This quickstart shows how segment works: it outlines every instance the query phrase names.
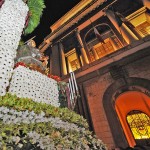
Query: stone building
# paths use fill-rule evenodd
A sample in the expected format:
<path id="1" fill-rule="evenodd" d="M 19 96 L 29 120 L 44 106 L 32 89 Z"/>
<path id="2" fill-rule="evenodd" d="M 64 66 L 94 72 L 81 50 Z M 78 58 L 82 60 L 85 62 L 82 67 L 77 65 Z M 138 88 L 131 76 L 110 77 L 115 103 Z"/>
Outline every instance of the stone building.
<path id="1" fill-rule="evenodd" d="M 51 74 L 60 76 L 64 81 L 68 81 L 69 76 L 69 72 L 74 71 L 80 91 L 81 98 L 77 103 L 77 111 L 87 119 L 91 128 L 99 138 L 103 140 L 108 146 L 110 150 L 116 147 L 124 147 L 147 144 L 150 140 L 150 60 L 150 0 L 83 0 L 50 27 L 52 31 L 44 40 L 39 48 L 43 53 L 45 50 L 50 57 L 50 70 Z"/>

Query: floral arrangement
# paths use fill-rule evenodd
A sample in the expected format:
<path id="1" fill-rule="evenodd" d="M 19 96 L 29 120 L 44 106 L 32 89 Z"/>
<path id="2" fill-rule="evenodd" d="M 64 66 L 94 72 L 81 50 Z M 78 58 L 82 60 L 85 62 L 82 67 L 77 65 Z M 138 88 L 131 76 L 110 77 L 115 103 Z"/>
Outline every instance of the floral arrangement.
<path id="1" fill-rule="evenodd" d="M 70 109 L 70 103 L 69 105 L 70 101 L 70 96 L 69 89 L 66 82 L 61 81 L 59 82 L 58 83 L 59 97 L 60 108 L 61 107 L 63 108 L 66 107 Z"/>
<path id="2" fill-rule="evenodd" d="M 34 100 L 32 101 L 40 102 L 53 105 L 54 106 L 58 107 L 60 106 L 59 99 L 59 94 L 58 90 L 57 81 L 47 77 L 47 76 L 42 74 L 38 72 L 22 66 L 18 66 L 13 72 L 12 79 L 10 83 L 9 92 L 13 94 L 15 94 L 19 97 L 27 98 L 31 98 Z"/>
<path id="3" fill-rule="evenodd" d="M 53 79 L 57 81 L 57 82 L 61 81 L 60 77 L 59 76 L 51 75 L 53 74 L 48 74 L 48 77 Z"/>
<path id="4" fill-rule="evenodd" d="M 14 68 L 16 68 L 20 66 L 27 67 L 25 63 L 23 62 L 19 62 L 15 64 Z"/>
<path id="5" fill-rule="evenodd" d="M 0 138 L 0 149 L 7 150 L 11 149 L 14 150 L 18 149 L 27 150 L 35 149 L 42 150 L 42 149 L 49 150 L 75 149 L 106 150 L 106 146 L 100 140 L 96 139 L 88 129 L 88 124 L 84 118 L 71 111 L 66 108 L 59 108 L 58 91 L 57 82 L 56 80 L 61 80 L 55 76 L 49 75 L 50 78 L 36 71 L 31 70 L 28 68 L 26 68 L 26 64 L 22 63 L 21 62 L 15 65 L 15 69 L 13 71 L 14 63 L 14 59 L 16 55 L 16 50 L 18 46 L 21 34 L 26 22 L 27 27 L 25 30 L 25 34 L 31 33 L 38 24 L 41 15 L 43 10 L 44 6 L 43 0 L 5 0 L 2 6 L 0 11 L 1 15 L 0 20 L 0 30 L 1 28 L 0 37 L 0 70 L 1 68 L 0 77 Z M 6 88 L 9 86 L 9 93 L 6 93 Z M 10 84 L 9 84 L 10 78 L 12 78 Z"/>
<path id="6" fill-rule="evenodd" d="M 58 82 L 62 80 L 61 79 L 59 76 L 51 75 L 53 74 L 48 74 L 48 75 L 37 66 L 33 64 L 26 64 L 23 62 L 17 62 L 14 67 L 15 68 L 20 67 L 18 66 L 22 66 L 30 69 L 33 70 L 37 71 L 43 74 L 48 76 L 49 78 L 53 79 Z M 39 71 L 39 69 L 40 69 L 40 70 Z"/>
<path id="7" fill-rule="evenodd" d="M 24 28 L 25 18 L 27 14 L 28 10 L 28 8 L 26 4 L 21 0 L 7 0 L 3 1 L 0 1 L 1 2 L 3 3 L 2 7 L 0 9 L 0 57 L 0 81 L 0 94 L 1 96 L 6 94 L 6 90 L 9 84 L 9 81 L 11 77 L 13 71 L 14 63 L 14 59 L 16 55 L 16 50 L 18 46 L 22 32 L 23 28 Z"/>
<path id="8" fill-rule="evenodd" d="M 31 99 L 19 98 L 17 96 L 7 93 L 6 96 L 0 97 L 0 144 L 3 149 L 8 149 L 8 148 L 28 150 L 33 148 L 36 149 L 46 149 L 44 150 L 53 149 L 53 150 L 60 149 L 83 149 L 89 150 L 87 149 L 94 150 L 98 149 L 101 150 L 107 150 L 106 146 L 100 140 L 96 139 L 88 129 L 87 121 L 82 117 L 71 111 L 65 108 L 57 108 L 53 106 L 45 104 L 40 104 L 33 101 Z"/>

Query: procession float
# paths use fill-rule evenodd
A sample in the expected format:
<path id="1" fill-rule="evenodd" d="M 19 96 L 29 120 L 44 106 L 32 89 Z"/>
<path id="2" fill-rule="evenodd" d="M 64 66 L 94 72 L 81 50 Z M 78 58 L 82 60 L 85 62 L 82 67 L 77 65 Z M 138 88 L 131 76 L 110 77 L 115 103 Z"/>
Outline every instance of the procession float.
<path id="1" fill-rule="evenodd" d="M 40 21 L 40 18 L 45 7 L 44 0 L 0 0 L 0 149 L 5 150 L 57 150 L 93 150 L 105 150 L 107 149 L 101 140 L 97 139 L 93 133 L 89 131 L 87 122 L 84 118 L 70 109 L 70 98 L 71 97 L 69 87 L 66 83 L 61 82 L 59 77 L 49 74 L 49 70 L 46 68 L 48 57 L 41 54 L 39 50 L 30 43 L 19 45 L 22 34 L 29 34 L 36 28 Z M 69 108 L 65 107 L 62 108 L 62 101 L 66 101 L 66 104 Z"/>

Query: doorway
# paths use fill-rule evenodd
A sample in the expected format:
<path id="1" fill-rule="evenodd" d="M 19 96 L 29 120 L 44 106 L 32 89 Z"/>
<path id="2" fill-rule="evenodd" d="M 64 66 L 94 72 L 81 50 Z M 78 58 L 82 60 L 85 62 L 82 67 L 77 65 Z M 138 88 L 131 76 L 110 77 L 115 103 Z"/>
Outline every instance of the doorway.
<path id="1" fill-rule="evenodd" d="M 140 145 L 144 145 L 150 142 L 150 97 L 149 97 L 145 94 L 141 92 L 135 91 L 128 91 L 121 94 L 116 98 L 115 105 L 115 109 L 117 113 L 119 120 L 121 124 L 126 137 L 128 142 L 130 146 Z"/>

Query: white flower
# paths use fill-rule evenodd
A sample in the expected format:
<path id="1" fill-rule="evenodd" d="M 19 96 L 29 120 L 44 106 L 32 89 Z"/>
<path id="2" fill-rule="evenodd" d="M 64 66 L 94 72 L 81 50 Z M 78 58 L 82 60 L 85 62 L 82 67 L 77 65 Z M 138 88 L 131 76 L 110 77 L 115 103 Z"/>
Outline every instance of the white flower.
<path id="1" fill-rule="evenodd" d="M 43 117 L 45 116 L 45 113 L 43 111 L 39 114 Z"/>
<path id="2" fill-rule="evenodd" d="M 6 91 L 6 88 L 9 82 L 11 75 L 13 71 L 13 67 L 14 59 L 16 55 L 16 50 L 18 46 L 19 41 L 24 27 L 24 23 L 28 10 L 28 8 L 25 4 L 24 6 L 24 2 L 19 0 L 17 1 L 15 1 L 15 5 L 10 5 L 11 1 L 9 0 L 3 4 L 3 6 L 0 11 L 1 16 L 0 17 L 0 29 L 1 45 L 0 50 L 2 50 L 0 56 L 1 54 L 1 60 L 0 67 L 4 68 L 5 69 L 0 69 L 1 70 L 0 72 L 5 74 L 5 76 L 1 76 L 0 81 L 0 83 L 2 83 L 1 81 L 5 81 L 0 87 L 0 94 L 1 96 L 5 95 Z M 15 15 L 18 14 L 17 16 Z M 13 32 L 14 31 L 16 32 Z"/>
<path id="3" fill-rule="evenodd" d="M 24 147 L 23 146 L 23 144 L 19 143 L 18 146 L 20 148 Z"/>
<path id="4" fill-rule="evenodd" d="M 22 113 L 21 111 L 17 113 L 18 116 L 22 116 L 23 112 Z"/>
<path id="5" fill-rule="evenodd" d="M 7 114 L 9 111 L 9 109 L 8 108 L 4 108 L 3 111 L 3 113 Z"/>
<path id="6" fill-rule="evenodd" d="M 34 116 L 30 115 L 28 117 L 30 121 L 34 118 L 32 117 Z"/>
<path id="7" fill-rule="evenodd" d="M 20 122 L 21 119 L 19 118 L 15 118 L 13 121 L 14 124 L 18 124 L 16 123 Z"/>
<path id="8" fill-rule="evenodd" d="M 0 119 L 4 118 L 3 117 L 2 113 L 1 115 L 0 113 Z"/>
<path id="9" fill-rule="evenodd" d="M 15 144 L 19 143 L 20 139 L 20 137 L 18 136 L 13 136 L 12 139 L 15 143 Z"/>
<path id="10" fill-rule="evenodd" d="M 33 110 L 32 112 L 31 110 L 30 115 L 35 116 L 35 114 Z"/>
<path id="11" fill-rule="evenodd" d="M 12 113 L 10 114 L 14 114 L 16 111 L 12 109 L 8 112 Z"/>
<path id="12" fill-rule="evenodd" d="M 55 80 L 51 79 L 44 75 L 36 71 L 30 70 L 24 67 L 20 66 L 14 70 L 14 73 L 11 82 L 9 92 L 15 94 L 20 97 L 25 97 L 32 98 L 34 101 L 39 102 L 50 104 L 54 106 L 59 107 L 59 101 L 58 96 L 59 98 L 57 83 Z M 49 89 L 52 89 L 53 91 L 54 92 L 49 92 Z M 36 80 L 35 81 L 32 77 L 36 78 Z M 21 76 L 21 75 L 23 75 L 23 81 Z M 24 82 L 24 80 L 26 81 L 28 82 Z M 41 91 L 41 93 L 38 92 Z M 42 115 L 44 115 L 43 112 Z M 24 91 L 25 89 L 25 93 Z M 31 84 L 28 84 L 29 83 Z M 16 86 L 13 86 L 14 85 Z"/>

